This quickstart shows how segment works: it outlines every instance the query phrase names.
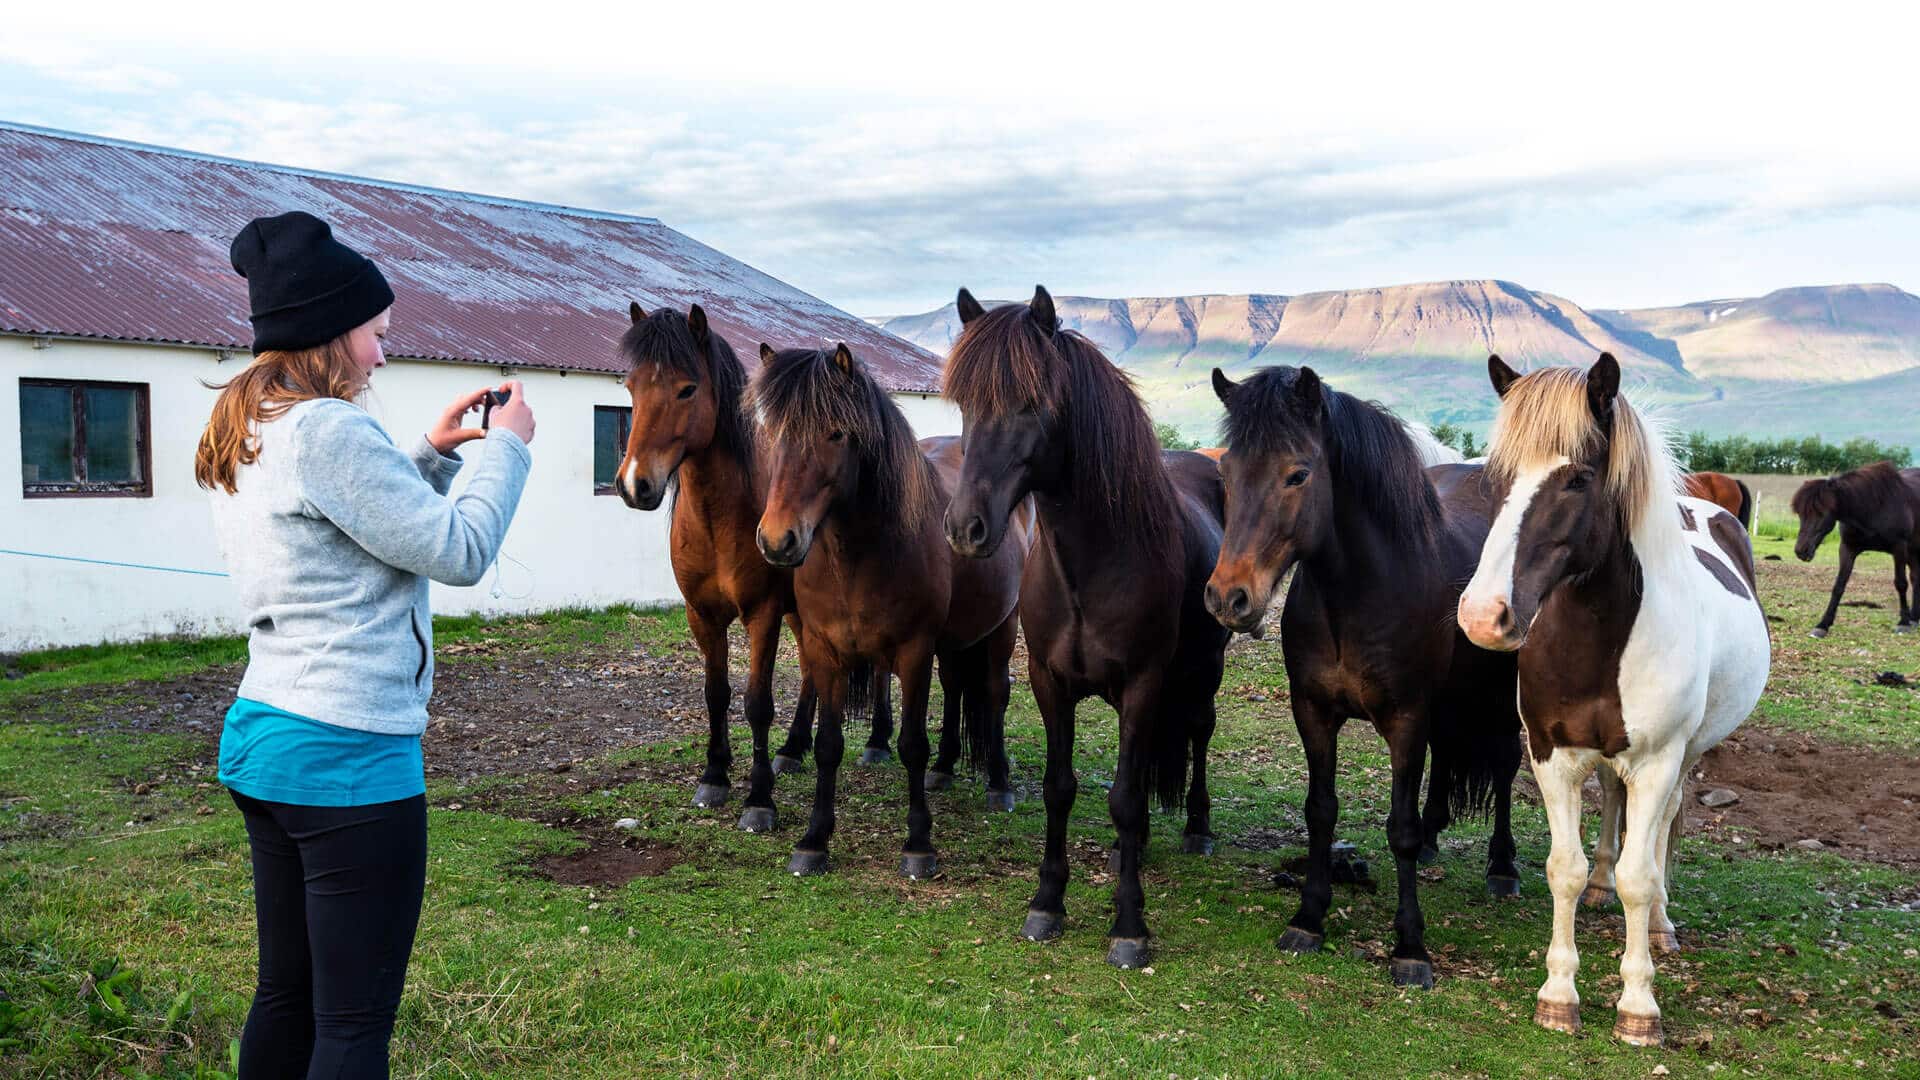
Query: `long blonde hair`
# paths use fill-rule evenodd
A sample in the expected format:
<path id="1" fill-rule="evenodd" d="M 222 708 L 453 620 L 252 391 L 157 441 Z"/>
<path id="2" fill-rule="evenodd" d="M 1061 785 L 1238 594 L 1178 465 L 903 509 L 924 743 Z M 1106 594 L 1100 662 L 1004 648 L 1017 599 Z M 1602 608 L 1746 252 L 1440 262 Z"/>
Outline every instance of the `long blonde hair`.
<path id="1" fill-rule="evenodd" d="M 365 386 L 344 334 L 324 344 L 300 350 L 272 350 L 260 353 L 246 368 L 225 384 L 206 384 L 221 391 L 196 449 L 195 478 L 200 487 L 210 490 L 218 488 L 230 494 L 237 492 L 235 477 L 238 466 L 255 463 L 260 449 L 252 436 L 258 424 L 274 420 L 298 402 L 322 398 L 357 401 Z"/>

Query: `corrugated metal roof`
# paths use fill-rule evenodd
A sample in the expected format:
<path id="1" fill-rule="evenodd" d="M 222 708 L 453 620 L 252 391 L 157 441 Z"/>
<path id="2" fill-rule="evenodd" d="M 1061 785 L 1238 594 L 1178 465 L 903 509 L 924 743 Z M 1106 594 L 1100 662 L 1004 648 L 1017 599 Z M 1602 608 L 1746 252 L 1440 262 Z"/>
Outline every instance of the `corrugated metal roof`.
<path id="1" fill-rule="evenodd" d="M 251 344 L 245 286 L 226 258 L 231 237 L 251 218 L 302 208 L 332 223 L 337 237 L 378 261 L 398 296 L 388 348 L 395 356 L 620 374 L 614 343 L 628 324 L 628 301 L 679 307 L 698 302 L 747 364 L 756 363 L 758 342 L 791 348 L 845 340 L 892 390 L 935 391 L 940 363 L 934 355 L 664 226 L 656 220 L 246 162 L 0 122 L 0 331 L 245 349 Z"/>

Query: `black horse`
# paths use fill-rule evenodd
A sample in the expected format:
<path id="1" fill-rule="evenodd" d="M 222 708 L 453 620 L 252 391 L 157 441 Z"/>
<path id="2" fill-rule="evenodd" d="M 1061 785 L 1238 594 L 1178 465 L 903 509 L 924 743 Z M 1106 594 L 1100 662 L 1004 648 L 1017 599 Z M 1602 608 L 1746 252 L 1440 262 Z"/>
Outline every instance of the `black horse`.
<path id="1" fill-rule="evenodd" d="M 1882 461 L 1829 478 L 1806 481 L 1795 494 L 1790 505 L 1801 521 L 1794 554 L 1803 561 L 1810 561 L 1825 536 L 1838 525 L 1841 536 L 1838 571 L 1827 610 L 1810 635 L 1821 639 L 1829 632 L 1859 552 L 1882 551 L 1892 554 L 1900 613 L 1895 632 L 1905 633 L 1920 625 L 1920 469 L 1897 470 L 1890 462 Z M 1915 574 L 1914 591 L 1909 601 L 1908 570 Z"/>

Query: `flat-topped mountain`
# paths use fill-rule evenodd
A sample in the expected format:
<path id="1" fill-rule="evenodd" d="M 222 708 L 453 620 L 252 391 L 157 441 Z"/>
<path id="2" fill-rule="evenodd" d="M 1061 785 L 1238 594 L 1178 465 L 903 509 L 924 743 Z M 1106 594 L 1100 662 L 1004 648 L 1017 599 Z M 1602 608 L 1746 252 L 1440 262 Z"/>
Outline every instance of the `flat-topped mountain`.
<path id="1" fill-rule="evenodd" d="M 1706 301 L 1665 308 L 1594 311 L 1595 315 L 1615 326 L 1672 340 L 1690 373 L 1702 378 L 1834 382 L 1872 379 L 1920 366 L 1920 298 L 1886 283 L 1786 288 L 1755 298 Z"/>

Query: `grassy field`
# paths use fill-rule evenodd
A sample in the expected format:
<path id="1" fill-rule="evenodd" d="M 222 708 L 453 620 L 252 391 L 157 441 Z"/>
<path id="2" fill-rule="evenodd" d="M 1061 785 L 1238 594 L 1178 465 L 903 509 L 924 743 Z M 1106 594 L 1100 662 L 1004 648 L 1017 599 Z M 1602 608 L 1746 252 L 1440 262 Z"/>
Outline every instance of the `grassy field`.
<path id="1" fill-rule="evenodd" d="M 1426 993 L 1395 990 L 1384 971 L 1393 893 L 1340 886 L 1323 955 L 1283 957 L 1272 946 L 1297 900 L 1272 875 L 1304 845 L 1299 809 L 1305 782 L 1272 642 L 1236 647 L 1222 696 L 1212 787 L 1221 852 L 1208 858 L 1177 854 L 1178 818 L 1157 815 L 1147 866 L 1149 917 L 1160 950 L 1150 971 L 1117 973 L 1102 961 L 1110 906 L 1103 854 L 1113 724 L 1102 708 L 1083 706 L 1067 935 L 1043 946 L 1018 940 L 1045 817 L 1036 790 L 1042 743 L 1030 696 L 1017 687 L 1010 725 L 1020 808 L 988 817 L 974 782 L 934 798 L 943 876 L 914 885 L 893 871 L 905 820 L 900 769 L 848 769 L 832 875 L 799 881 L 781 872 L 811 790 L 810 775 L 782 782 L 780 833 L 753 837 L 732 829 L 738 806 L 707 812 L 686 805 L 701 745 L 690 735 L 618 750 L 557 774 L 433 784 L 428 898 L 395 1040 L 396 1076 L 693 1075 L 1399 1076 L 1920 1075 L 1914 1016 L 1920 1011 L 1920 881 L 1912 873 L 1804 850 L 1758 851 L 1699 839 L 1684 843 L 1674 893 L 1686 951 L 1659 964 L 1669 1047 L 1635 1052 L 1609 1037 L 1621 934 L 1618 913 L 1581 912 L 1585 1035 L 1555 1036 L 1529 1022 L 1550 920 L 1540 869 L 1548 839 L 1537 806 L 1515 810 L 1526 894 L 1517 902 L 1486 899 L 1480 886 L 1484 828 L 1459 827 L 1422 889 L 1440 985 Z M 213 773 L 206 736 L 128 731 L 113 724 L 114 700 L 152 693 L 183 672 L 233 661 L 230 641 L 19 657 L 0 697 L 0 1076 L 222 1076 L 252 988 L 252 918 L 243 828 Z M 1847 608 L 1824 643 L 1805 638 L 1831 577 L 1831 550 L 1813 566 L 1763 561 L 1763 598 L 1778 618 L 1775 680 L 1753 723 L 1908 753 L 1920 742 L 1920 695 L 1865 686 L 1880 669 L 1920 675 L 1920 641 L 1892 636 L 1890 568 L 1863 559 L 1852 596 L 1888 603 L 1887 610 Z M 564 613 L 509 625 L 442 619 L 441 649 L 499 634 L 559 657 L 643 649 L 694 661 L 681 613 Z M 1385 876 L 1386 760 L 1365 725 L 1349 725 L 1342 747 L 1342 833 Z M 658 872 L 615 888 L 556 885 L 534 871 L 540 859 L 610 843 L 618 817 L 638 818 L 632 842 Z M 91 708 L 50 715 L 51 689 L 98 685 Z"/>

